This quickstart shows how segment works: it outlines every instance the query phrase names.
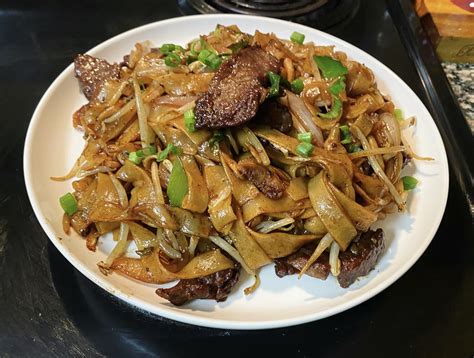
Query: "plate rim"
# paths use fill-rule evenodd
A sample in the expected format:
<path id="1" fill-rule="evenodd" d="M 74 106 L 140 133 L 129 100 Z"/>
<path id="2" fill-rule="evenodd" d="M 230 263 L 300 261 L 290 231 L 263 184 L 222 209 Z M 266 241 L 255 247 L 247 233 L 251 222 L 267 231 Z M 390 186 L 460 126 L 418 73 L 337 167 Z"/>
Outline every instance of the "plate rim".
<path id="1" fill-rule="evenodd" d="M 436 158 L 440 162 L 441 176 L 446 184 L 442 194 L 440 209 L 436 217 L 431 219 L 432 224 L 423 241 L 416 251 L 388 278 L 379 284 L 356 297 L 337 305 L 313 314 L 306 314 L 290 318 L 272 320 L 246 321 L 228 320 L 197 316 L 188 311 L 176 311 L 168 309 L 159 304 L 151 304 L 136 297 L 127 294 L 105 279 L 97 279 L 93 271 L 74 256 L 60 241 L 42 213 L 37 199 L 34 194 L 32 174 L 30 166 L 31 162 L 32 137 L 40 121 L 40 114 L 46 106 L 53 92 L 66 77 L 71 75 L 73 68 L 73 63 L 69 64 L 54 80 L 43 94 L 34 111 L 30 121 L 25 139 L 23 158 L 23 173 L 28 196 L 36 218 L 49 239 L 63 256 L 79 271 L 91 281 L 112 295 L 142 311 L 184 323 L 212 328 L 245 330 L 272 329 L 297 325 L 319 320 L 345 311 L 362 303 L 377 295 L 402 277 L 418 260 L 425 251 L 433 239 L 438 229 L 446 209 L 449 187 L 449 167 L 444 142 L 433 118 L 422 101 L 402 79 L 382 62 L 363 50 L 342 39 L 319 30 L 303 25 L 283 20 L 257 16 L 233 14 L 207 14 L 205 15 L 181 16 L 153 22 L 127 30 L 104 41 L 86 52 L 93 53 L 101 50 L 113 43 L 118 42 L 132 34 L 150 29 L 156 26 L 182 22 L 191 22 L 197 18 L 221 19 L 250 20 L 258 24 L 259 20 L 269 23 L 280 24 L 286 28 L 290 27 L 295 30 L 309 31 L 334 43 L 336 47 L 341 44 L 355 52 L 374 61 L 409 93 L 415 97 L 424 113 L 431 120 L 442 145 L 442 158 Z"/>

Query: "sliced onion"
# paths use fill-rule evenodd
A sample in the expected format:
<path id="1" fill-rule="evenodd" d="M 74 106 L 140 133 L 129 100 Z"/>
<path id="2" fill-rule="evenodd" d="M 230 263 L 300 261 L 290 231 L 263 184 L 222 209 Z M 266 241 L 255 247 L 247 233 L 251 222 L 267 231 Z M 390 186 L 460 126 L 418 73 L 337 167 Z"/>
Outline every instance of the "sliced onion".
<path id="1" fill-rule="evenodd" d="M 284 218 L 277 221 L 264 221 L 260 223 L 255 227 L 255 231 L 257 231 L 261 233 L 270 233 L 270 232 L 275 230 L 280 229 L 283 227 L 294 223 L 295 221 L 293 218 L 289 217 L 288 218 Z"/>
<path id="2" fill-rule="evenodd" d="M 242 127 L 243 132 L 246 134 L 248 142 L 250 146 L 249 150 L 258 162 L 266 166 L 270 165 L 270 160 L 263 146 L 255 134 L 248 127 L 244 126 L 245 127 Z M 252 151 L 252 146 L 255 150 L 256 151 Z"/>
<path id="3" fill-rule="evenodd" d="M 105 275 L 107 275 L 111 266 L 115 259 L 120 257 L 124 255 L 131 241 L 128 240 L 129 230 L 129 225 L 121 221 L 120 225 L 119 238 L 117 243 L 107 258 L 105 262 L 100 262 L 96 265 L 98 265 L 100 271 Z"/>
<path id="4" fill-rule="evenodd" d="M 254 284 L 250 287 L 244 289 L 244 293 L 247 295 L 253 292 L 258 286 L 260 282 L 258 276 L 245 262 L 238 251 L 225 240 L 218 236 L 209 236 L 209 240 L 210 240 L 216 245 L 226 252 L 233 258 L 238 262 L 239 262 L 244 269 L 249 275 L 253 276 L 255 280 Z"/>
<path id="5" fill-rule="evenodd" d="M 367 156 L 368 160 L 373 169 L 376 174 L 386 185 L 398 206 L 400 210 L 404 210 L 405 206 L 405 202 L 393 184 L 382 169 L 377 161 L 375 156 Z M 351 129 L 357 138 L 361 143 L 365 151 L 370 149 L 370 147 L 367 139 L 362 132 L 356 125 L 352 125 Z"/>
<path id="6" fill-rule="evenodd" d="M 165 229 L 165 234 L 172 246 L 175 250 L 180 250 L 180 246 L 176 237 L 173 231 L 169 229 Z"/>
<path id="7" fill-rule="evenodd" d="M 333 241 L 331 245 L 329 257 L 329 261 L 331 272 L 336 278 L 340 273 L 341 267 L 341 263 L 338 257 L 339 256 L 340 248 L 336 241 Z"/>
<path id="8" fill-rule="evenodd" d="M 237 143 L 235 139 L 232 134 L 231 130 L 228 127 L 225 132 L 225 135 L 228 139 L 232 148 L 236 154 L 239 154 L 239 148 Z"/>
<path id="9" fill-rule="evenodd" d="M 120 204 L 124 209 L 128 207 L 128 198 L 125 190 L 123 186 L 120 182 L 113 174 L 109 172 L 109 176 L 118 194 Z"/>
<path id="10" fill-rule="evenodd" d="M 289 106 L 290 110 L 298 119 L 307 131 L 311 132 L 316 143 L 320 147 L 324 147 L 324 140 L 322 132 L 317 126 L 313 120 L 311 113 L 306 106 L 301 98 L 290 91 L 286 91 Z"/>
<path id="11" fill-rule="evenodd" d="M 199 242 L 199 236 L 192 235 L 190 238 L 190 240 L 188 250 L 192 258 L 195 254 L 195 250 Z"/>
<path id="12" fill-rule="evenodd" d="M 392 146 L 396 146 L 400 144 L 401 140 L 401 132 L 400 127 L 398 123 L 398 121 L 391 113 L 387 112 L 386 112 L 379 116 L 379 118 L 384 122 L 386 130 Z"/>
<path id="13" fill-rule="evenodd" d="M 298 276 L 299 280 L 302 276 L 308 269 L 320 256 L 332 243 L 334 241 L 332 237 L 328 232 L 320 241 L 315 249 L 315 250 L 305 265 L 301 270 Z"/>
<path id="14" fill-rule="evenodd" d="M 181 253 L 169 244 L 166 240 L 162 229 L 158 227 L 157 230 L 156 235 L 158 243 L 160 250 L 170 258 L 173 259 L 179 259 L 182 257 Z"/>

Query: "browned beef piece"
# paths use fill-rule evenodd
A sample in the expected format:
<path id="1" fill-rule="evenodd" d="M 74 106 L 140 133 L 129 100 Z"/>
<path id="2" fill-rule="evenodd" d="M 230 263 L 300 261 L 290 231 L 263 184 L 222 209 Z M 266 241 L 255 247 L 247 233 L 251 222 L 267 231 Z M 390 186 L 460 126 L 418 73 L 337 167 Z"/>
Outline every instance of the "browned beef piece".
<path id="1" fill-rule="evenodd" d="M 166 299 L 176 306 L 180 306 L 194 299 L 214 299 L 219 302 L 221 301 L 225 301 L 234 286 L 238 281 L 240 273 L 239 269 L 226 269 L 207 276 L 193 279 L 185 279 L 181 280 L 173 287 L 166 289 L 157 289 L 156 294 Z"/>
<path id="2" fill-rule="evenodd" d="M 359 277 L 367 275 L 374 267 L 380 257 L 384 253 L 385 245 L 384 234 L 382 229 L 378 229 L 375 231 L 370 230 L 367 232 L 362 234 L 352 242 L 346 251 L 340 253 L 339 257 L 341 261 L 341 271 L 338 277 L 338 281 L 341 287 L 345 288 L 350 286 Z"/>
<path id="3" fill-rule="evenodd" d="M 287 107 L 281 104 L 275 99 L 269 99 L 264 101 L 260 107 L 255 118 L 255 122 L 262 124 L 267 125 L 284 133 L 286 133 L 290 131 L 293 125 L 292 118 L 290 113 Z"/>
<path id="4" fill-rule="evenodd" d="M 248 157 L 239 161 L 237 167 L 241 175 L 245 176 L 249 181 L 253 184 L 266 196 L 271 199 L 280 199 L 289 184 L 284 180 L 275 172 L 263 165 L 257 163 L 253 157 Z"/>
<path id="5" fill-rule="evenodd" d="M 279 60 L 269 54 L 259 47 L 251 46 L 242 50 L 223 63 L 212 79 L 207 92 L 196 101 L 195 114 L 197 128 L 223 128 L 237 126 L 247 122 L 256 115 L 259 106 L 265 98 L 267 91 L 264 87 L 267 71 L 279 72 L 280 66 Z"/>
<path id="6" fill-rule="evenodd" d="M 80 83 L 83 92 L 87 99 L 90 100 L 94 98 L 99 93 L 100 89 L 105 82 L 110 79 L 119 79 L 120 66 L 116 64 L 111 64 L 104 60 L 85 54 L 78 54 L 74 60 L 75 73 Z"/>
<path id="7" fill-rule="evenodd" d="M 313 252 L 315 247 L 313 244 L 302 248 L 295 253 L 286 257 L 275 260 L 275 272 L 277 276 L 281 277 L 294 274 L 299 273 L 305 265 Z M 319 279 L 326 280 L 330 272 L 329 257 L 328 253 L 324 252 L 308 269 L 305 274 Z"/>

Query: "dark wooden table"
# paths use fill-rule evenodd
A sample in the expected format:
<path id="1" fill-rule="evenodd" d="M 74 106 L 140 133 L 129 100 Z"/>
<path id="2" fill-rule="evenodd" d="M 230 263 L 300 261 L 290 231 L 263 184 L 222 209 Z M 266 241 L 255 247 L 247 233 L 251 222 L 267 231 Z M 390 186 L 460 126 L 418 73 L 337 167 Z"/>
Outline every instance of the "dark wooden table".
<path id="1" fill-rule="evenodd" d="M 121 4 L 111 1 L 27 1 L 5 0 L 0 3 L 0 356 L 127 356 L 131 355 L 156 356 L 194 356 L 207 355 L 246 356 L 260 345 L 268 355 L 338 357 L 356 356 L 419 357 L 471 357 L 474 352 L 474 250 L 471 213 L 466 201 L 466 193 L 453 175 L 446 213 L 436 236 L 426 252 L 408 273 L 376 297 L 348 311 L 323 320 L 299 326 L 268 331 L 227 331 L 194 327 L 147 315 L 118 301 L 85 278 L 64 259 L 49 241 L 36 220 L 25 191 L 22 169 L 23 142 L 32 113 L 41 96 L 54 79 L 72 60 L 75 54 L 85 51 L 112 36 L 142 24 L 180 15 L 174 1 L 136 0 Z M 415 66 L 404 47 L 384 2 L 363 0 L 355 18 L 327 31 L 352 43 L 378 58 L 405 80 L 434 112 L 429 90 L 419 79 L 419 66 Z M 458 158 L 472 154 L 472 147 L 466 147 L 457 153 Z M 455 162 L 457 156 L 450 152 L 450 162 Z M 54 160 L 54 154 L 44 160 Z M 453 126 L 463 126 L 453 121 Z"/>

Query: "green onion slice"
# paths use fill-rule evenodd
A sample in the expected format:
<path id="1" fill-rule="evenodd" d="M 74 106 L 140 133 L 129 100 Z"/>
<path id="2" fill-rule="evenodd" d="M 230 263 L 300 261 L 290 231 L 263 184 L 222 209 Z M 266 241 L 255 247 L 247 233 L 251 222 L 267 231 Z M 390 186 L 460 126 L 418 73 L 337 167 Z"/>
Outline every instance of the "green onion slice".
<path id="1" fill-rule="evenodd" d="M 403 121 L 404 119 L 403 113 L 401 109 L 397 108 L 394 111 L 394 117 L 399 121 Z"/>
<path id="2" fill-rule="evenodd" d="M 318 113 L 318 117 L 325 119 L 334 119 L 339 117 L 342 113 L 342 102 L 338 97 L 334 96 L 333 95 L 333 100 L 332 107 L 330 111 L 326 113 Z"/>
<path id="3" fill-rule="evenodd" d="M 173 161 L 173 167 L 171 172 L 167 189 L 167 194 L 171 205 L 174 206 L 180 207 L 184 198 L 188 192 L 188 181 L 186 173 L 179 158 L 178 158 Z"/>
<path id="4" fill-rule="evenodd" d="M 306 132 L 304 133 L 300 133 L 297 135 L 297 139 L 301 142 L 311 143 L 312 141 L 312 133 L 310 132 Z"/>
<path id="5" fill-rule="evenodd" d="M 304 43 L 305 35 L 296 31 L 291 34 L 290 39 L 291 41 L 298 44 L 302 44 Z"/>
<path id="6" fill-rule="evenodd" d="M 350 144 L 352 141 L 352 135 L 348 126 L 349 125 L 343 125 L 339 127 L 342 136 L 341 143 L 342 144 Z"/>
<path id="7" fill-rule="evenodd" d="M 130 152 L 129 155 L 128 159 L 135 164 L 138 165 L 140 164 L 144 156 L 139 156 L 137 152 Z"/>
<path id="8" fill-rule="evenodd" d="M 176 49 L 176 45 L 172 44 L 163 44 L 159 49 L 160 53 L 164 54 L 166 55 L 171 53 Z"/>
<path id="9" fill-rule="evenodd" d="M 171 144 L 168 144 L 166 148 L 161 151 L 157 154 L 157 161 L 160 162 L 166 159 L 168 156 L 170 152 L 177 155 L 181 154 L 182 150 L 178 147 L 177 147 L 170 143 Z"/>
<path id="10" fill-rule="evenodd" d="M 329 88 L 329 92 L 334 95 L 337 96 L 345 89 L 345 80 L 343 76 L 340 76 Z"/>
<path id="11" fill-rule="evenodd" d="M 177 67 L 181 62 L 181 60 L 179 56 L 173 53 L 169 53 L 165 58 L 165 64 L 170 67 Z"/>
<path id="12" fill-rule="evenodd" d="M 353 153 L 357 152 L 362 151 L 362 149 L 360 145 L 361 144 L 354 144 L 352 143 L 347 146 L 347 150 L 349 153 Z"/>
<path id="13" fill-rule="evenodd" d="M 347 68 L 340 62 L 328 56 L 313 56 L 314 60 L 325 78 L 331 79 L 347 74 L 348 72 Z"/>
<path id="14" fill-rule="evenodd" d="M 190 132 L 194 132 L 196 131 L 195 124 L 195 119 L 194 110 L 191 108 L 184 113 L 184 121 L 186 129 Z"/>
<path id="15" fill-rule="evenodd" d="M 278 95 L 280 91 L 279 85 L 280 87 L 280 81 L 281 77 L 277 74 L 271 71 L 267 73 L 267 77 L 271 85 L 269 89 L 268 97 L 273 97 Z"/>
<path id="16" fill-rule="evenodd" d="M 68 193 L 60 197 L 59 201 L 62 208 L 66 213 L 69 217 L 78 211 L 78 207 L 77 202 L 75 198 L 72 193 Z"/>
<path id="17" fill-rule="evenodd" d="M 296 152 L 301 156 L 305 157 L 309 157 L 311 154 L 314 148 L 315 147 L 311 144 L 306 142 L 301 142 L 296 148 Z"/>
<path id="18" fill-rule="evenodd" d="M 403 183 L 403 186 L 405 191 L 412 190 L 417 186 L 418 180 L 415 178 L 411 176 L 405 176 L 401 178 Z"/>
<path id="19" fill-rule="evenodd" d="M 303 80 L 299 78 L 292 81 L 290 85 L 291 91 L 297 94 L 301 93 L 303 91 L 304 87 L 304 85 Z"/>

